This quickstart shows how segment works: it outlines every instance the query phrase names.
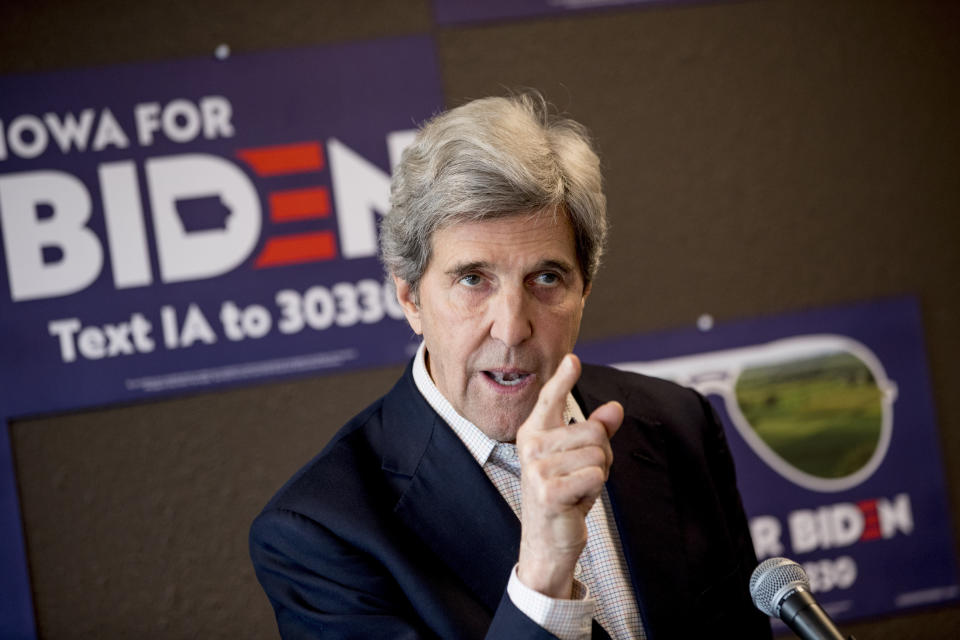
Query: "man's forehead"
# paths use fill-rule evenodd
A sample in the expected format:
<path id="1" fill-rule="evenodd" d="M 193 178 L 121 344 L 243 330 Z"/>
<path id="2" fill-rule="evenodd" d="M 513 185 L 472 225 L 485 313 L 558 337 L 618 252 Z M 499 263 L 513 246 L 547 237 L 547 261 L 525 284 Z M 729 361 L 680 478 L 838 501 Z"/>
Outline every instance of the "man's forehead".
<path id="1" fill-rule="evenodd" d="M 436 243 L 437 235 L 467 235 L 478 240 L 483 240 L 491 236 L 523 236 L 534 230 L 542 232 L 553 232 L 561 234 L 572 233 L 572 228 L 568 215 L 551 209 L 494 214 L 473 217 L 467 216 L 450 219 L 436 229 L 431 240 Z"/>
<path id="2" fill-rule="evenodd" d="M 565 215 L 558 216 L 551 212 L 526 212 L 487 218 L 454 221 L 434 232 L 431 243 L 434 256 L 444 255 L 445 269 L 452 263 L 481 263 L 514 258 L 529 262 L 539 262 L 576 263 L 575 244 L 572 228 Z"/>

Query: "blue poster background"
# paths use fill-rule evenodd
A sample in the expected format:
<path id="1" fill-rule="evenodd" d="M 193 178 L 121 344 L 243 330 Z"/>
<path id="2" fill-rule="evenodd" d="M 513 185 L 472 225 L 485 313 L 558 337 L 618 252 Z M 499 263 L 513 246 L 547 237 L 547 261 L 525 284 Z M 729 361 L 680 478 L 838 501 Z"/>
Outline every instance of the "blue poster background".
<path id="1" fill-rule="evenodd" d="M 165 378 L 145 386 L 142 377 L 269 361 L 306 354 L 326 354 L 312 368 L 374 365 L 402 360 L 409 331 L 397 315 L 371 313 L 372 322 L 349 318 L 345 306 L 358 305 L 365 309 L 382 303 L 334 301 L 336 320 L 319 331 L 308 326 L 291 334 L 279 331 L 283 307 L 276 301 L 277 291 L 290 290 L 302 295 L 311 287 L 384 279 L 375 255 L 345 258 L 343 247 L 329 258 L 264 268 L 255 265 L 271 239 L 324 232 L 342 245 L 341 218 L 356 213 L 337 211 L 340 196 L 331 178 L 336 167 L 333 143 L 376 167 L 384 184 L 389 172 L 387 134 L 408 131 L 439 108 L 441 99 L 432 43 L 422 37 L 313 49 L 235 56 L 225 61 L 195 60 L 0 79 L 0 119 L 11 129 L 19 114 L 80 113 L 84 108 L 109 109 L 130 140 L 129 148 L 62 152 L 51 142 L 41 157 L 26 159 L 10 154 L 0 165 L 0 179 L 22 172 L 54 171 L 78 178 L 91 195 L 92 211 L 88 225 L 103 248 L 104 264 L 94 283 L 72 294 L 13 302 L 8 269 L 0 269 L 0 332 L 5 365 L 0 372 L 5 415 L 75 408 L 150 396 L 154 390 L 209 386 L 210 381 L 248 379 L 257 375 L 238 370 L 183 383 Z M 143 165 L 152 159 L 177 158 L 191 153 L 219 158 L 244 175 L 259 195 L 262 227 L 258 243 L 239 266 L 221 275 L 162 283 L 157 233 L 150 223 L 150 192 Z M 131 160 L 137 171 L 152 278 L 148 285 L 117 288 L 111 258 L 97 173 L 105 164 Z M 133 113 L 137 103 L 197 102 L 210 95 L 227 99 L 232 107 L 232 136 L 176 142 L 157 132 L 149 146 L 137 145 Z M 80 354 L 71 362 L 64 362 L 59 338 L 50 328 L 50 322 L 75 317 L 84 328 L 128 323 L 135 312 L 151 324 L 152 350 L 90 359 Z M 321 151 L 319 168 L 260 176 L 240 157 L 244 152 L 294 144 L 310 144 Z M 322 217 L 275 221 L 269 216 L 271 198 L 278 192 L 325 188 L 332 210 Z M 272 314 L 272 328 L 264 336 L 230 340 L 219 317 L 227 300 L 241 309 L 257 303 Z M 196 305 L 216 336 L 214 344 L 199 340 L 173 349 L 166 345 L 161 308 L 171 306 L 181 329 L 191 303 Z M 225 209 L 213 184 L 208 197 L 185 198 L 177 203 L 186 222 L 191 206 L 197 213 L 197 225 L 213 225 L 213 229 L 187 229 L 187 234 L 218 233 L 221 223 L 204 221 Z M 308 372 L 311 363 L 298 361 L 291 364 L 292 373 Z M 372 297 L 371 291 L 344 291 L 341 295 Z M 359 183 L 353 189 L 360 192 L 382 186 Z M 266 375 L 274 377 L 283 367 L 276 364 Z"/>
<path id="2" fill-rule="evenodd" d="M 28 75 L 0 77 L 0 208 L 0 238 L 0 419 L 95 406 L 278 377 L 399 362 L 407 358 L 411 333 L 391 297 L 375 254 L 376 219 L 386 212 L 390 167 L 411 130 L 443 106 L 432 39 L 417 36 L 324 47 Z M 34 637 L 34 629 L 9 437 L 4 425 L 0 451 L 0 638 Z M 101 261 L 90 282 L 77 282 L 76 273 L 52 274 L 58 262 L 87 271 Z M 211 252 L 220 272 L 203 273 Z M 170 212 L 158 211 L 157 202 L 170 204 Z M 111 222 L 106 201 L 114 202 Z"/>
<path id="3" fill-rule="evenodd" d="M 801 339 L 834 341 L 851 339 L 875 355 L 895 389 L 889 446 L 876 468 L 868 476 L 846 489 L 812 490 L 786 478 L 758 455 L 732 423 L 730 401 L 713 394 L 707 395 L 724 422 L 727 437 L 737 468 L 738 482 L 760 557 L 784 555 L 804 565 L 825 609 L 837 620 L 865 617 L 958 599 L 957 569 L 919 310 L 913 298 L 896 298 L 849 306 L 754 319 L 715 326 L 710 331 L 682 330 L 620 338 L 581 344 L 576 351 L 585 361 L 603 363 L 646 363 L 646 368 L 654 370 L 658 361 L 685 356 L 708 363 L 710 355 L 728 350 L 762 349 L 791 340 Z M 843 540 L 842 529 L 851 529 L 864 525 L 864 536 Z M 716 380 L 705 377 L 681 380 L 686 384 L 715 386 Z M 770 525 L 781 528 L 778 549 L 771 550 Z M 792 537 L 791 519 L 804 539 Z M 708 366 L 703 371 L 715 376 L 718 368 Z M 774 627 L 785 629 L 778 619 Z"/>
<path id="4" fill-rule="evenodd" d="M 487 0 L 483 2 L 477 2 L 470 0 L 434 0 L 435 20 L 440 24 L 452 24 L 478 22 L 501 19 L 520 19 L 592 10 L 613 9 L 634 6 L 702 3 L 715 0 Z"/>

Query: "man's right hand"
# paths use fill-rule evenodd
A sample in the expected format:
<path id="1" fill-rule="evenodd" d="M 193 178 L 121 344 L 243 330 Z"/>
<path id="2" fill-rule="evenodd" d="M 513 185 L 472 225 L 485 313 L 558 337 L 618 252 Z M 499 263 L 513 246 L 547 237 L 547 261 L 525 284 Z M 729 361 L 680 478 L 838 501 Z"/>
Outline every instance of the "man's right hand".
<path id="1" fill-rule="evenodd" d="M 609 402 L 596 409 L 585 422 L 564 424 L 563 413 L 567 397 L 580 375 L 580 363 L 576 356 L 568 354 L 563 359 L 554 375 L 541 389 L 537 404 L 517 433 L 517 445 L 521 468 L 522 504 L 522 531 L 518 575 L 523 584 L 550 597 L 566 599 L 571 597 L 574 569 L 587 540 L 586 516 L 601 492 L 608 475 L 613 456 L 609 441 L 623 421 L 623 408 L 618 402 Z"/>

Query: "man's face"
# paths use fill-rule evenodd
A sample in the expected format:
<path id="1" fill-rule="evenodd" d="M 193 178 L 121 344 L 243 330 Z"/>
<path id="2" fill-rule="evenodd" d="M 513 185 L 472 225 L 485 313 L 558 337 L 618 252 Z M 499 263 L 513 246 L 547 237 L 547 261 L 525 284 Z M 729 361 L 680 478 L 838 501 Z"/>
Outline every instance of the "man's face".
<path id="1" fill-rule="evenodd" d="M 542 385 L 552 376 L 563 356 L 572 351 L 578 332 L 587 293 L 576 255 L 572 228 L 565 214 L 542 213 L 518 214 L 494 220 L 458 223 L 434 233 L 432 240 L 432 257 L 420 282 L 418 302 L 405 281 L 396 280 L 398 296 L 412 329 L 425 338 L 428 370 L 438 389 L 460 414 L 478 426 L 486 435 L 498 441 L 513 442 L 518 429 L 533 408 Z"/>

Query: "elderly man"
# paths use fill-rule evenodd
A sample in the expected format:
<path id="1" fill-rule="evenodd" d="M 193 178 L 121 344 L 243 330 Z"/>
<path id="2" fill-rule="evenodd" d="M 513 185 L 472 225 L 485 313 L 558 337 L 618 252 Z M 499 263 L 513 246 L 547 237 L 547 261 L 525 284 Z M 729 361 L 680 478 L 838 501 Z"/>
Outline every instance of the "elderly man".
<path id="1" fill-rule="evenodd" d="M 768 621 L 752 607 L 747 591 L 748 576 L 756 563 L 723 432 L 707 403 L 693 392 L 662 381 L 582 364 L 571 354 L 606 236 L 605 200 L 598 160 L 581 125 L 552 115 L 539 95 L 480 99 L 435 117 L 423 127 L 396 170 L 392 186 L 392 208 L 382 228 L 382 256 L 410 326 L 424 341 L 396 386 L 343 427 L 326 448 L 283 487 L 253 524 L 250 549 L 258 577 L 273 605 L 282 635 L 288 638 L 682 638 L 728 631 L 740 637 L 770 637 Z"/>

